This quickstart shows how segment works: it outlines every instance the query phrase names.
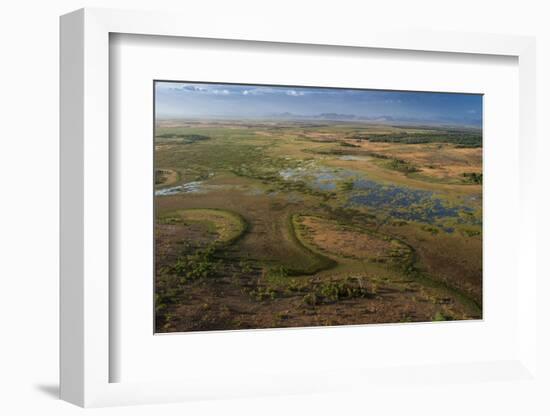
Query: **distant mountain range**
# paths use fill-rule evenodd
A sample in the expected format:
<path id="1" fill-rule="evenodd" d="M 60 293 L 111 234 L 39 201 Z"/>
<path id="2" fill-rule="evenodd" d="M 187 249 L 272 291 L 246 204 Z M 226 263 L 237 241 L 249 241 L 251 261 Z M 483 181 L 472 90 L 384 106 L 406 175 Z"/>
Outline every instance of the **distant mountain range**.
<path id="1" fill-rule="evenodd" d="M 271 118 L 290 120 L 315 120 L 338 121 L 347 121 L 374 122 L 390 124 L 425 124 L 448 125 L 455 125 L 475 127 L 481 127 L 482 120 L 478 118 L 465 118 L 441 117 L 434 119 L 426 119 L 407 117 L 397 118 L 388 115 L 370 116 L 359 116 L 352 114 L 328 113 L 323 113 L 315 115 L 310 115 L 296 114 L 287 112 L 281 113 L 273 113 L 265 116 Z"/>
<path id="2" fill-rule="evenodd" d="M 371 121 L 375 120 L 392 121 L 395 119 L 390 116 L 378 116 L 374 117 L 362 116 L 358 116 L 351 114 L 329 113 L 323 113 L 315 115 L 308 115 L 296 114 L 288 112 L 281 113 L 275 113 L 267 115 L 272 118 L 295 119 L 302 119 L 309 120 L 313 119 L 328 120 L 366 120 Z"/>

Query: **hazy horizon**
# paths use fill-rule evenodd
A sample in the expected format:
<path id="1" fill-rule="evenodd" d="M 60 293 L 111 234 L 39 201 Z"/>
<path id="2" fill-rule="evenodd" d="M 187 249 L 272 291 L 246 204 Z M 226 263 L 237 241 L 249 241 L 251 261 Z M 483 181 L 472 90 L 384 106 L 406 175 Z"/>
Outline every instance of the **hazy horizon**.
<path id="1" fill-rule="evenodd" d="M 449 124 L 468 127 L 481 127 L 482 119 L 482 95 L 475 94 L 422 92 L 304 87 L 274 86 L 236 84 L 174 82 L 156 81 L 155 86 L 155 119 L 186 118 L 271 119 L 335 120 L 342 121 L 431 124 Z"/>

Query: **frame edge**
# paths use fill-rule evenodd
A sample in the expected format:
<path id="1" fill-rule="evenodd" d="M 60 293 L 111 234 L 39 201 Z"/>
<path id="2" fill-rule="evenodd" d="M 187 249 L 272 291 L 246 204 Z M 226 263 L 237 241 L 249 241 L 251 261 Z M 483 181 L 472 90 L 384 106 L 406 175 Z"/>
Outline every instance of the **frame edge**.
<path id="1" fill-rule="evenodd" d="M 80 406 L 84 406 L 84 314 L 84 200 L 84 100 L 84 12 L 82 9 L 65 15 L 60 18 L 60 147 L 59 151 L 60 167 L 60 306 L 60 398 L 69 402 Z"/>

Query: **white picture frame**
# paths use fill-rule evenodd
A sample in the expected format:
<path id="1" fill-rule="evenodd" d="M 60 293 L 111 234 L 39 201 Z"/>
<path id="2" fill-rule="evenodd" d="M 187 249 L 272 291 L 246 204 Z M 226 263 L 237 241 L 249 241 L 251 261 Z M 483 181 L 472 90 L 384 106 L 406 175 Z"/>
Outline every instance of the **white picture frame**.
<path id="1" fill-rule="evenodd" d="M 502 35 L 382 31 L 373 29 L 353 28 L 330 35 L 321 27 L 312 26 L 307 32 L 281 31 L 279 25 L 252 26 L 225 24 L 208 27 L 199 20 L 186 19 L 186 25 L 181 24 L 184 17 L 175 14 L 94 9 L 83 9 L 61 17 L 61 319 L 60 357 L 61 361 L 61 398 L 83 407 L 181 401 L 200 398 L 237 397 L 270 394 L 319 392 L 338 390 L 400 379 L 407 373 L 388 368 L 372 369 L 367 372 L 346 369 L 326 370 L 327 377 L 320 379 L 317 374 L 280 374 L 259 380 L 240 379 L 236 374 L 221 374 L 217 380 L 191 378 L 181 381 L 136 383 L 110 382 L 110 364 L 117 358 L 110 349 L 110 268 L 109 239 L 110 216 L 109 197 L 111 161 L 109 155 L 109 35 L 115 33 L 313 45 L 331 45 L 339 47 L 374 48 L 460 54 L 504 55 L 518 58 L 519 72 L 520 201 L 519 236 L 516 242 L 518 261 L 515 266 L 522 275 L 517 295 L 518 313 L 518 353 L 507 360 L 477 362 L 468 364 L 442 363 L 438 366 L 419 364 L 415 378 L 430 380 L 443 370 L 455 378 L 476 383 L 483 379 L 470 376 L 476 372 L 500 374 L 508 380 L 537 380 L 536 343 L 536 244 L 535 191 L 532 180 L 535 167 L 535 42 L 533 38 Z"/>

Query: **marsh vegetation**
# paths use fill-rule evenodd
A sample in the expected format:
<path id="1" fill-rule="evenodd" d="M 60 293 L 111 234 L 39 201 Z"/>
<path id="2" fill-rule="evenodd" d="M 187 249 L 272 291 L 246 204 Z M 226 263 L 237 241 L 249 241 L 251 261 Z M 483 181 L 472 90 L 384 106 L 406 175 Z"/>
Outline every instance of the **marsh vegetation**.
<path id="1" fill-rule="evenodd" d="M 471 129 L 382 125 L 334 121 L 298 122 L 291 121 L 161 120 L 156 123 L 155 149 L 156 244 L 155 289 L 156 332 L 168 332 L 331 325 L 479 319 L 482 314 L 482 195 L 481 132 Z"/>

